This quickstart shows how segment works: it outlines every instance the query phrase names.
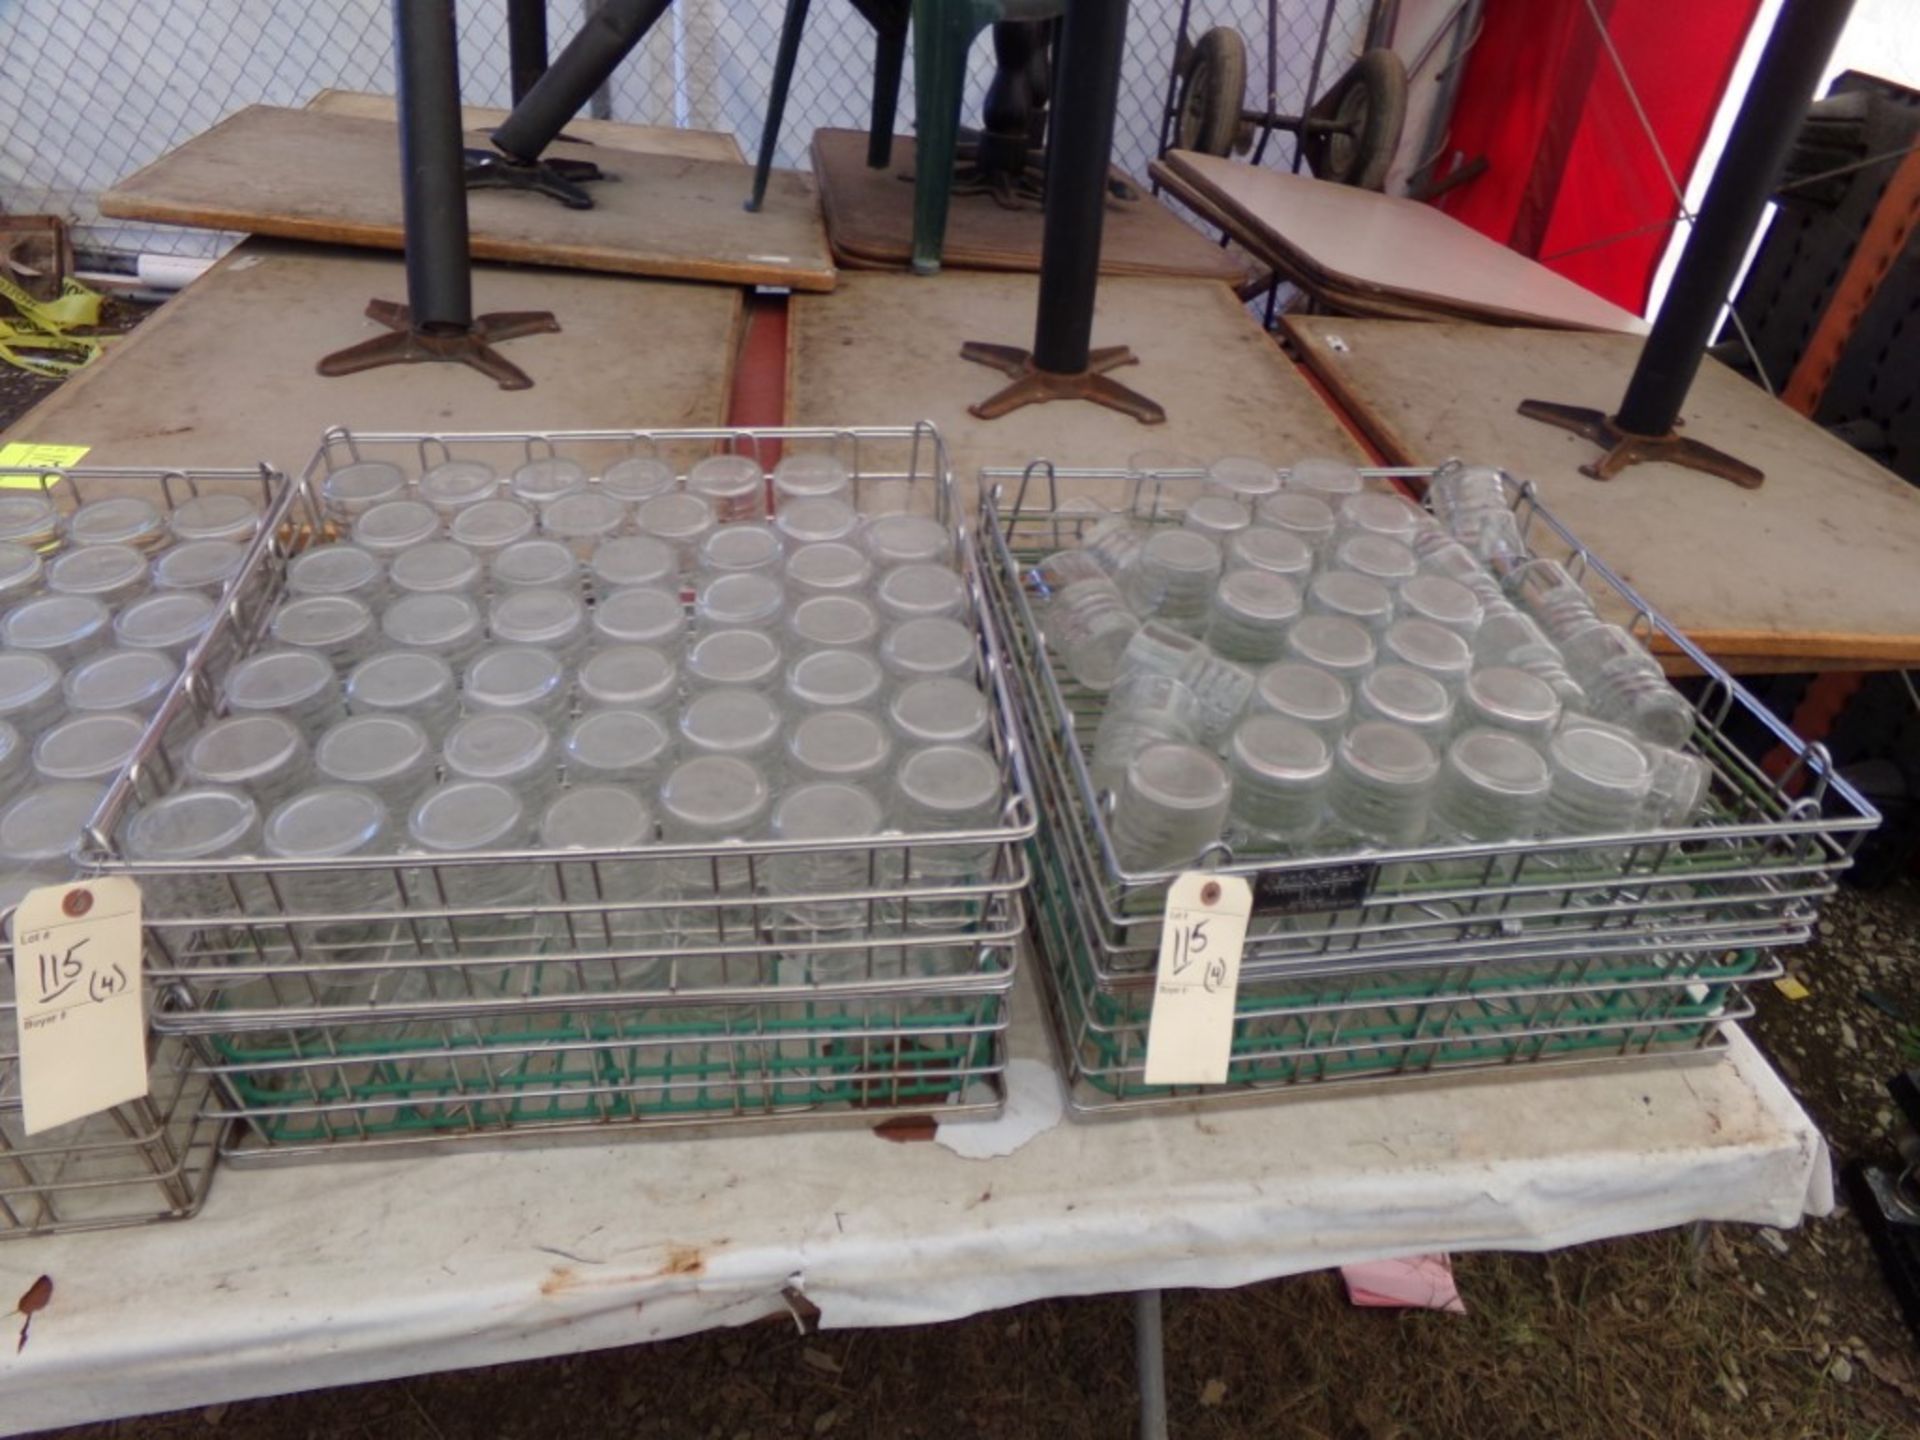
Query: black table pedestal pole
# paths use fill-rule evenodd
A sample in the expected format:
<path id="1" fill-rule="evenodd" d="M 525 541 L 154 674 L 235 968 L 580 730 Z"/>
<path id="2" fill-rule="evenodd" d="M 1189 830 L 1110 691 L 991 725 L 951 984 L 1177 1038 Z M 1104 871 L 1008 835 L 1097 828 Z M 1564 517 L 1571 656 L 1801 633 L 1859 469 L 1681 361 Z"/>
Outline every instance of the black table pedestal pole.
<path id="1" fill-rule="evenodd" d="M 1013 382 L 969 410 L 978 418 L 993 419 L 1029 404 L 1070 399 L 1093 401 L 1150 424 L 1164 422 L 1166 412 L 1155 402 L 1112 379 L 1106 372 L 1137 361 L 1128 346 L 1090 348 L 1119 73 L 1127 18 L 1127 0 L 1069 0 L 1060 45 L 1060 84 L 1053 117 L 1035 335 L 1032 351 L 980 341 L 963 344 L 961 356 L 1013 376 Z"/>
<path id="2" fill-rule="evenodd" d="M 1661 313 L 1650 331 L 1618 412 L 1610 416 L 1596 409 L 1540 400 L 1522 401 L 1520 414 L 1578 433 L 1606 448 L 1603 456 L 1581 467 L 1582 473 L 1604 481 L 1636 462 L 1664 461 L 1723 478 L 1748 489 L 1762 485 L 1764 473 L 1744 461 L 1677 433 L 1680 412 L 1762 212 L 1778 180 L 1822 73 L 1850 13 L 1853 0 L 1787 0 L 1777 18 L 1683 253 Z"/>
<path id="3" fill-rule="evenodd" d="M 392 331 L 326 356 L 317 366 L 322 375 L 339 376 L 390 364 L 441 361 L 464 363 L 488 375 L 506 389 L 526 389 L 534 383 L 523 371 L 491 348 L 493 342 L 561 329 L 549 312 L 503 312 L 474 317 L 462 152 L 453 0 L 393 0 L 405 225 L 406 305 L 375 299 L 366 314 Z"/>

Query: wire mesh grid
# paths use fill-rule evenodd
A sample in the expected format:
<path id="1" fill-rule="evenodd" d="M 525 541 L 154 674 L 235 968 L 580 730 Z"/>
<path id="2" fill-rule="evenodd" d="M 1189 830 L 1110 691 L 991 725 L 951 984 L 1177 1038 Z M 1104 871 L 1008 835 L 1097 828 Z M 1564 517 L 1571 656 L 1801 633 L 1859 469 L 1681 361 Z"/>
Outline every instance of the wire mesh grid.
<path id="1" fill-rule="evenodd" d="M 96 814 L 90 861 L 96 871 L 135 874 L 149 898 L 149 972 L 171 991 L 155 1025 L 190 1037 L 239 1116 L 277 1153 L 346 1140 L 369 1143 L 581 1124 L 667 1124 L 839 1110 L 855 1116 L 927 1102 L 997 1103 L 980 1085 L 999 1073 L 1004 1015 L 1029 873 L 1022 843 L 1034 827 L 1030 787 L 1011 718 L 999 643 L 984 619 L 971 543 L 951 498 L 944 448 L 930 425 L 862 430 L 712 430 L 433 435 L 329 434 L 301 482 L 313 494 L 336 468 L 386 458 L 415 476 L 441 459 L 485 460 L 504 474 L 530 459 L 563 456 L 595 468 L 636 452 L 657 455 L 679 470 L 716 449 L 753 456 L 764 470 L 795 449 L 833 450 L 854 474 L 854 498 L 868 515 L 917 510 L 948 522 L 977 627 L 976 678 L 986 694 L 1003 811 L 986 829 L 886 833 L 849 851 L 844 841 L 764 840 L 554 852 L 522 847 L 432 858 L 416 853 L 327 861 L 126 862 L 112 846 L 136 807 L 166 793 L 174 771 L 166 740 L 222 712 L 221 696 L 192 658 L 150 737 Z M 253 605 L 232 608 L 201 648 L 245 655 L 262 641 L 290 563 L 308 537 L 287 535 L 259 555 Z M 832 847 L 836 864 L 824 884 L 795 865 Z"/>
<path id="2" fill-rule="evenodd" d="M 381 0 L 342 0 L 324 7 L 288 0 L 76 0 L 67 4 L 13 5 L 0 10 L 0 205 L 13 214 L 49 212 L 75 221 L 86 248 L 202 256 L 217 254 L 237 237 L 101 219 L 96 206 L 100 191 L 241 107 L 257 103 L 300 106 L 328 87 L 389 92 L 394 88 L 389 9 Z M 776 0 L 681 0 L 615 74 L 596 113 L 627 122 L 713 129 L 734 134 L 750 153 L 758 144 L 784 7 Z M 850 5 L 814 6 L 795 75 L 778 163 L 804 169 L 809 138 L 817 126 L 866 127 L 871 93 L 872 35 Z M 1260 104 L 1271 89 L 1282 110 L 1301 109 L 1326 0 L 1284 0 L 1279 6 L 1275 81 L 1266 77 L 1265 0 L 1207 0 L 1195 11 L 1194 30 L 1231 23 L 1248 38 L 1250 100 Z M 1132 9 L 1116 125 L 1114 162 L 1138 176 L 1155 153 L 1179 10 L 1172 4 L 1136 4 Z M 463 98 L 471 105 L 509 104 L 504 3 L 471 0 L 457 7 Z M 1339 74 L 1356 49 L 1369 7 L 1365 0 L 1333 3 L 1321 86 Z M 556 53 L 596 0 L 550 0 L 550 42 Z M 973 51 L 964 121 L 974 123 L 991 70 L 991 47 L 983 40 Z M 913 77 L 908 65 L 898 129 L 912 129 Z M 1290 136 L 1271 146 L 1265 163 L 1286 166 L 1293 156 Z"/>

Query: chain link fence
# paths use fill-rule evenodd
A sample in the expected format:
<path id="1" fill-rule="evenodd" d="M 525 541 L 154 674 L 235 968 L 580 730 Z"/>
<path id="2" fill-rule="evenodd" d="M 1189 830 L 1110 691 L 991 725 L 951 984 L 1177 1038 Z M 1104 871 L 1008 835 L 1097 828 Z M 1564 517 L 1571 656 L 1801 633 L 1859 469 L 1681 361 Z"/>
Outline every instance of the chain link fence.
<path id="1" fill-rule="evenodd" d="M 0 207 L 10 213 L 53 213 L 75 223 L 77 245 L 94 250 L 212 256 L 232 237 L 102 219 L 97 204 L 99 192 L 237 109 L 257 102 L 298 107 L 326 88 L 391 92 L 394 86 L 389 9 L 375 0 L 18 0 L 0 7 Z M 734 134 L 750 156 L 757 149 L 784 7 L 779 0 L 680 0 L 610 82 L 604 113 L 616 120 L 719 130 Z M 1195 36 L 1213 25 L 1235 25 L 1247 39 L 1250 98 L 1274 95 L 1282 112 L 1303 108 L 1315 43 L 1323 18 L 1329 25 L 1322 91 L 1357 52 L 1369 5 L 1361 0 L 1277 0 L 1275 78 L 1267 77 L 1266 0 L 1197 0 L 1191 24 Z M 816 127 L 866 127 L 871 83 L 872 34 L 849 5 L 816 3 L 799 59 L 780 145 L 779 164 L 804 168 L 808 138 Z M 1179 18 L 1174 0 L 1137 0 L 1132 9 L 1116 125 L 1115 162 L 1138 176 L 1156 151 Z M 469 0 L 457 7 L 463 98 L 470 104 L 506 105 L 509 98 L 504 0 Z M 550 37 L 557 51 L 595 0 L 549 0 Z M 977 44 L 964 119 L 975 120 L 991 72 L 991 45 Z M 1286 168 L 1293 161 L 1293 137 L 1281 134 L 1268 149 L 1266 163 Z M 901 104 L 900 129 L 910 128 L 913 102 L 910 64 Z"/>

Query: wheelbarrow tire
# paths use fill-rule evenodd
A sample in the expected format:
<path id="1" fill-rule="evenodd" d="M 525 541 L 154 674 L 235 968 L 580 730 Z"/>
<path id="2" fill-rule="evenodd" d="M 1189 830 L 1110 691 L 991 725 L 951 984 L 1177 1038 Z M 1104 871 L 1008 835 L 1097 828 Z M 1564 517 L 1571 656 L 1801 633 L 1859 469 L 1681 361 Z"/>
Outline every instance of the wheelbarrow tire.
<path id="1" fill-rule="evenodd" d="M 1407 80 L 1403 60 L 1392 50 L 1381 48 L 1365 52 L 1314 109 L 1315 115 L 1334 119 L 1343 127 L 1337 132 L 1308 133 L 1304 142 L 1307 161 L 1316 177 L 1368 190 L 1383 191 L 1402 133 L 1407 111 Z"/>
<path id="2" fill-rule="evenodd" d="M 1244 38 L 1232 27 L 1217 27 L 1205 32 L 1195 46 L 1181 80 L 1175 137 L 1176 148 L 1222 157 L 1230 156 L 1240 131 L 1247 79 L 1247 53 Z"/>

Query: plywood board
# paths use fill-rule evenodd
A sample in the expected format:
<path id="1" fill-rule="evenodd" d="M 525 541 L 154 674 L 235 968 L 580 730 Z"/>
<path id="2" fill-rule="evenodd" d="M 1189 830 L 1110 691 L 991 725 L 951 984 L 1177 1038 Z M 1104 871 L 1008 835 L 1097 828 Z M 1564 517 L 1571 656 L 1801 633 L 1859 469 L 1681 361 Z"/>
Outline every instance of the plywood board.
<path id="1" fill-rule="evenodd" d="M 0 439 L 91 445 L 87 464 L 243 466 L 266 460 L 291 469 L 303 465 L 327 427 L 340 423 L 367 430 L 504 430 L 715 425 L 725 418 L 743 299 L 737 289 L 485 265 L 474 267 L 476 311 L 550 309 L 563 330 L 507 342 L 502 349 L 536 381 L 531 390 L 508 392 L 464 365 L 412 365 L 325 379 L 313 368 L 321 356 L 379 332 L 362 314 L 369 298 L 401 299 L 406 291 L 401 259 L 374 253 L 255 240 L 243 244 L 88 369 L 68 380 Z"/>
<path id="2" fill-rule="evenodd" d="M 1763 467 L 1766 481 L 1757 491 L 1665 464 L 1632 467 L 1608 483 L 1586 478 L 1577 469 L 1598 453 L 1589 441 L 1516 414 L 1521 399 L 1538 398 L 1611 410 L 1623 393 L 1641 344 L 1631 337 L 1318 317 L 1287 317 L 1286 326 L 1310 364 L 1392 462 L 1425 465 L 1456 455 L 1497 463 L 1536 483 L 1550 508 L 1602 559 L 1718 659 L 1777 670 L 1783 661 L 1882 666 L 1920 662 L 1920 492 L 1712 360 L 1705 362 L 1682 414 L 1687 434 Z"/>
<path id="3" fill-rule="evenodd" d="M 1336 288 L 1403 296 L 1442 305 L 1459 312 L 1579 329 L 1639 333 L 1646 327 L 1639 318 L 1426 204 L 1191 152 L 1174 151 L 1165 164 L 1236 219 L 1291 252 L 1307 273 L 1322 275 Z"/>
<path id="4" fill-rule="evenodd" d="M 830 290 L 835 278 L 811 176 L 775 171 L 760 213 L 744 211 L 753 172 L 744 165 L 556 143 L 550 155 L 596 162 L 615 178 L 592 187 L 596 208 L 573 211 L 544 196 L 515 191 L 477 191 L 468 196 L 472 254 L 477 258 L 715 282 Z M 101 196 L 102 213 L 118 218 L 198 226 L 330 243 L 399 250 L 404 242 L 397 125 L 384 120 L 257 106 L 242 110 L 146 167 Z"/>
<path id="5" fill-rule="evenodd" d="M 660 126 L 644 126 L 577 116 L 563 131 L 566 136 L 593 145 L 622 150 L 720 162 L 744 163 L 746 157 L 734 136 L 720 132 Z M 396 99 L 391 95 L 333 89 L 318 92 L 303 108 L 324 113 L 396 121 Z M 509 110 L 494 107 L 462 106 L 462 125 L 472 136 L 481 137 L 506 121 Z"/>
<path id="6" fill-rule="evenodd" d="M 848 273 L 832 297 L 795 297 L 790 309 L 789 421 L 798 425 L 900 424 L 932 419 L 946 438 L 956 474 L 966 487 L 984 466 L 1023 466 L 1039 456 L 1076 466 L 1123 466 L 1141 449 L 1172 450 L 1204 459 L 1231 453 L 1259 454 L 1282 464 L 1307 454 L 1360 456 L 1349 433 L 1223 284 L 1202 281 L 1112 277 L 1099 286 L 1093 345 L 1131 344 L 1141 361 L 1114 376 L 1163 404 L 1168 422 L 1154 427 L 1084 402 L 1058 402 L 1024 409 L 992 422 L 975 419 L 966 409 L 1003 385 L 1003 375 L 959 357 L 963 340 L 1026 344 L 1032 339 L 1037 285 L 1033 277 L 947 271 L 937 278 Z"/>
<path id="7" fill-rule="evenodd" d="M 903 178 L 913 175 L 917 156 L 912 138 L 895 136 L 892 165 L 878 170 L 867 166 L 865 132 L 823 128 L 815 133 L 811 152 L 833 250 L 852 268 L 908 268 L 912 249 L 914 186 Z M 1102 274 L 1184 276 L 1236 283 L 1246 278 L 1237 260 L 1140 189 L 1134 200 L 1108 199 L 1103 225 L 1101 267 Z M 953 195 L 941 261 L 948 268 L 1035 272 L 1039 266 L 1044 215 L 1036 203 L 1009 210 L 985 194 Z"/>

